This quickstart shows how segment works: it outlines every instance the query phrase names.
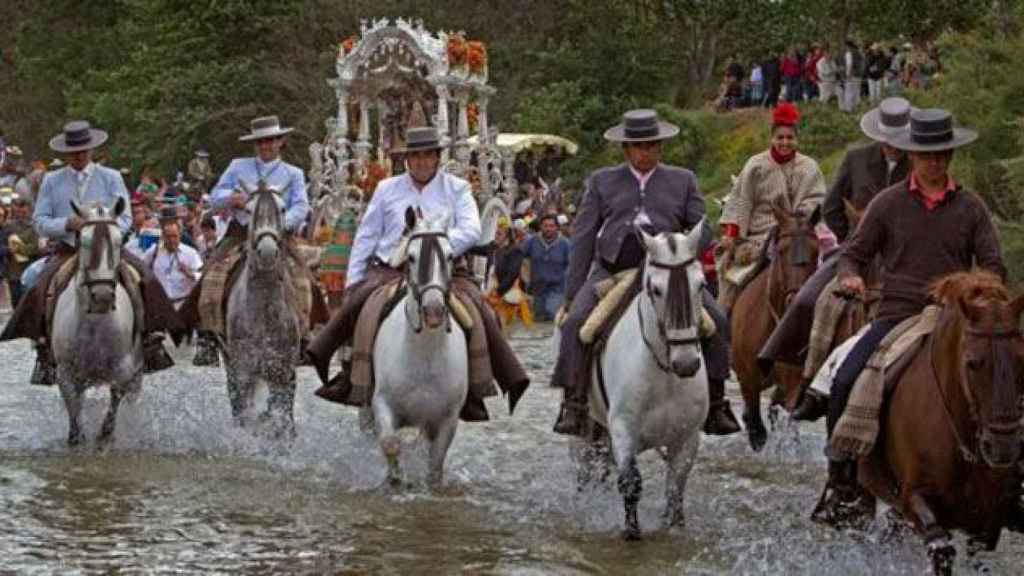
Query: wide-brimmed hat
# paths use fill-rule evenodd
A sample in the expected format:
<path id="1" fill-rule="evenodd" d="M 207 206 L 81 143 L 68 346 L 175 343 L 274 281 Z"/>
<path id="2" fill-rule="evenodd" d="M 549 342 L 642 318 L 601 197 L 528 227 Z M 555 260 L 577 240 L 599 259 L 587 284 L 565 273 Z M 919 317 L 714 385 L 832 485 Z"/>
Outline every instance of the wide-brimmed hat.
<path id="1" fill-rule="evenodd" d="M 293 131 L 293 128 L 282 128 L 277 116 L 266 116 L 253 119 L 250 124 L 250 133 L 239 138 L 239 141 L 254 141 L 279 137 L 287 134 Z"/>
<path id="2" fill-rule="evenodd" d="M 909 101 L 900 97 L 890 97 L 881 101 L 877 107 L 870 110 L 861 117 L 860 126 L 863 133 L 873 140 L 888 144 L 892 138 L 908 131 L 910 124 L 910 116 L 913 109 Z"/>
<path id="3" fill-rule="evenodd" d="M 102 130 L 93 129 L 87 121 L 72 121 L 65 125 L 63 132 L 50 140 L 49 147 L 59 153 L 71 153 L 94 149 L 104 144 L 108 138 L 108 133 Z"/>
<path id="4" fill-rule="evenodd" d="M 955 127 L 953 117 L 950 112 L 940 109 L 922 109 L 912 111 L 910 115 L 910 128 L 907 132 L 897 135 L 890 140 L 889 144 L 901 150 L 912 152 L 934 152 L 950 150 L 966 145 L 977 139 L 978 133 L 972 129 Z"/>
<path id="5" fill-rule="evenodd" d="M 208 158 L 209 156 L 209 152 L 204 148 L 199 148 L 195 151 L 194 155 L 200 158 Z"/>
<path id="6" fill-rule="evenodd" d="M 52 169 L 56 169 L 60 168 L 64 166 L 64 162 L 58 158 L 55 158 L 49 163 L 48 168 L 52 170 Z"/>
<path id="7" fill-rule="evenodd" d="M 656 111 L 651 109 L 638 109 L 625 112 L 620 123 L 608 129 L 604 134 L 605 139 L 613 142 L 626 143 L 660 141 L 675 137 L 680 131 L 677 126 L 659 119 Z"/>
<path id="8" fill-rule="evenodd" d="M 393 151 L 396 153 L 406 153 L 422 151 L 439 150 L 443 148 L 440 139 L 440 135 L 436 128 L 432 127 L 415 127 L 407 129 L 406 134 L 406 145 Z"/>
<path id="9" fill-rule="evenodd" d="M 16 145 L 6 146 L 6 153 L 8 156 L 19 157 L 23 156 L 22 150 Z"/>

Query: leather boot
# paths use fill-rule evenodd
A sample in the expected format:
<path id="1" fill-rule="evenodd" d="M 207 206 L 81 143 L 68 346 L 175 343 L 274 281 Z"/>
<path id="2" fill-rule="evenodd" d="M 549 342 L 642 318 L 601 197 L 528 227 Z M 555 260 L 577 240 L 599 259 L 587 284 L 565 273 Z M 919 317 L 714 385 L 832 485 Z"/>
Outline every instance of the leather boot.
<path id="1" fill-rule="evenodd" d="M 35 347 L 36 355 L 36 362 L 29 382 L 34 385 L 47 386 L 51 386 L 56 383 L 55 370 L 50 357 L 50 352 L 48 344 L 44 338 L 37 342 Z"/>
<path id="2" fill-rule="evenodd" d="M 206 331 L 197 332 L 195 343 L 195 355 L 192 362 L 194 366 L 219 366 L 220 360 L 216 341 L 212 334 Z"/>
<path id="3" fill-rule="evenodd" d="M 862 529 L 867 527 L 874 515 L 874 501 L 860 486 L 857 480 L 857 462 L 852 460 L 835 461 L 829 459 L 828 480 L 822 495 L 811 516 L 812 521 L 840 529 L 854 528 Z"/>
<path id="4" fill-rule="evenodd" d="M 553 429 L 555 433 L 577 436 L 584 436 L 586 433 L 589 416 L 586 402 L 567 398 L 562 401 L 559 415 Z"/>
<path id="5" fill-rule="evenodd" d="M 160 333 L 153 332 L 143 335 L 143 349 L 144 373 L 149 374 L 164 370 L 173 366 L 175 363 L 163 346 L 164 335 Z"/>
<path id="6" fill-rule="evenodd" d="M 325 385 L 320 387 L 314 392 L 316 396 L 328 401 L 341 404 L 345 404 L 348 399 L 352 389 L 351 379 L 352 361 L 342 361 L 342 371 L 336 375 Z"/>
<path id="7" fill-rule="evenodd" d="M 741 427 L 731 410 L 729 402 L 725 398 L 725 381 L 717 379 L 709 379 L 708 383 L 709 391 L 709 411 L 703 429 L 706 434 L 723 436 L 733 434 L 741 431 Z"/>
<path id="8" fill-rule="evenodd" d="M 829 410 L 829 396 L 821 393 L 809 387 L 809 381 L 803 387 L 802 393 L 799 401 L 791 414 L 792 419 L 800 421 L 815 421 L 826 415 Z"/>

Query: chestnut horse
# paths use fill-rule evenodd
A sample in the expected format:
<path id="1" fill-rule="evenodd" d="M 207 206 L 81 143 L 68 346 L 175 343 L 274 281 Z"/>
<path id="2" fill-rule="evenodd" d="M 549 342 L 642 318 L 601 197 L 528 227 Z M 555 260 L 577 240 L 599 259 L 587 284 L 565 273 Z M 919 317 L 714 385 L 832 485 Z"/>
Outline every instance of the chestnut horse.
<path id="1" fill-rule="evenodd" d="M 1024 295 L 1012 300 L 999 278 L 985 271 L 956 273 L 939 280 L 932 289 L 932 298 L 943 306 L 937 325 L 900 378 L 881 416 L 880 434 L 872 454 L 860 460 L 859 480 L 872 493 L 898 510 L 922 534 L 936 574 L 951 574 L 955 550 L 948 530 L 960 529 L 972 536 L 972 551 L 981 547 L 994 550 L 1020 487 L 1019 467 L 1021 451 L 1021 399 L 1024 394 L 1024 341 L 1019 327 Z"/>
<path id="2" fill-rule="evenodd" d="M 777 363 L 770 374 L 763 374 L 757 363 L 757 355 L 771 334 L 793 297 L 804 283 L 816 270 L 818 259 L 818 243 L 814 229 L 819 219 L 819 210 L 808 216 L 792 209 L 785 195 L 778 195 L 772 204 L 777 224 L 774 234 L 774 254 L 769 265 L 755 276 L 738 297 L 731 313 L 733 365 L 740 384 L 745 406 L 743 417 L 751 447 L 756 451 L 762 450 L 767 438 L 767 432 L 760 411 L 760 394 L 764 390 L 776 384 L 772 405 L 783 404 L 791 411 L 800 395 L 801 369 Z"/>

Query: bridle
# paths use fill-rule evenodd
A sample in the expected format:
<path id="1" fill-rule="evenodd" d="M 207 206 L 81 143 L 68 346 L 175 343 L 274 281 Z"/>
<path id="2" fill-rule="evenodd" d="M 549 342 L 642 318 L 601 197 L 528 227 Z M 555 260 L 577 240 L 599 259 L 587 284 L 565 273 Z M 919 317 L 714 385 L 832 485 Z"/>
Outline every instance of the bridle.
<path id="1" fill-rule="evenodd" d="M 799 291 L 802 286 L 787 286 L 788 275 L 786 271 L 787 264 L 781 262 L 781 258 L 777 256 L 770 266 L 774 267 L 778 261 L 777 265 L 781 267 L 785 292 L 783 294 L 782 307 L 781 311 L 776 309 L 772 296 L 774 292 L 774 275 L 769 268 L 766 292 L 766 298 L 769 310 L 776 325 L 780 322 L 782 316 L 791 300 Z M 781 245 L 781 240 L 789 238 L 808 239 L 814 244 L 818 241 L 812 229 L 801 229 L 796 231 L 782 232 L 777 232 L 775 236 L 776 246 Z M 793 253 L 790 258 L 795 260 L 801 253 Z M 800 265 L 808 263 L 804 262 L 791 262 L 791 265 Z M 794 243 L 793 246 L 799 246 L 803 248 L 801 244 Z M 809 253 L 804 257 L 809 258 Z"/>
<path id="2" fill-rule="evenodd" d="M 693 304 L 689 290 L 689 281 L 686 271 L 698 259 L 694 257 L 679 264 L 671 265 L 659 263 L 652 260 L 646 262 L 646 265 L 671 272 L 681 272 L 686 279 L 685 294 L 687 309 L 684 315 L 687 324 L 680 328 L 666 329 L 664 322 L 658 322 L 659 330 L 659 336 L 668 349 L 674 346 L 699 345 L 700 340 L 699 332 L 693 324 Z M 668 360 L 663 361 L 659 356 L 646 331 L 643 313 L 642 299 L 638 298 L 636 307 L 642 340 L 645 346 L 654 358 L 659 368 L 664 372 L 671 372 Z M 692 331 L 692 335 L 681 336 L 680 333 L 686 334 Z"/>
<path id="3" fill-rule="evenodd" d="M 254 229 L 252 233 L 249 248 L 254 249 L 265 238 L 271 238 L 276 245 L 280 245 L 282 240 L 282 228 L 280 220 L 279 207 L 277 203 L 279 193 L 272 189 L 268 188 L 260 188 L 255 195 L 255 203 L 252 215 Z M 275 226 L 267 226 L 265 225 L 255 228 L 256 223 L 255 221 L 262 198 L 268 194 L 274 205 L 274 214 Z"/>
<path id="4" fill-rule="evenodd" d="M 958 361 L 960 386 L 967 405 L 970 422 L 974 428 L 973 446 L 979 447 L 984 433 L 988 432 L 997 435 L 1007 436 L 1019 433 L 1020 423 L 1007 424 L 999 423 L 984 423 L 980 416 L 975 396 L 969 385 L 969 380 L 964 370 L 964 363 Z M 944 412 L 958 446 L 959 451 L 965 462 L 972 465 L 982 461 L 991 468 L 1007 468 L 1013 465 L 994 465 L 985 458 L 980 448 L 976 451 L 969 448 L 960 433 L 940 383 L 938 370 L 935 364 L 935 343 L 937 339 L 932 337 L 929 351 L 932 377 L 941 400 Z M 995 346 L 997 341 L 1020 338 L 1022 334 L 1019 328 L 1005 328 L 1000 330 L 984 331 L 966 328 L 965 333 L 973 337 L 988 340 L 994 362 L 996 357 Z"/>
<path id="5" fill-rule="evenodd" d="M 446 302 L 449 293 L 450 277 L 450 271 L 443 261 L 443 253 L 438 249 L 431 249 L 427 255 L 427 259 L 435 259 L 442 265 L 440 282 L 429 281 L 421 285 L 418 277 L 416 282 L 407 282 L 412 297 L 420 313 L 420 322 L 416 324 L 410 323 L 416 333 L 420 333 L 423 328 L 422 316 L 423 302 L 425 295 L 432 290 L 436 290 L 441 294 L 442 300 Z M 408 238 L 409 243 L 417 239 L 434 239 L 447 238 L 447 232 L 431 231 L 412 233 Z M 420 253 L 421 260 L 418 264 L 421 268 L 415 271 L 409 270 L 410 277 L 425 269 L 421 267 L 427 265 L 423 259 L 425 255 Z M 451 331 L 450 314 L 446 322 L 446 331 Z"/>
<path id="6" fill-rule="evenodd" d="M 99 276 L 95 276 L 94 272 L 100 266 L 100 258 L 105 255 L 95 251 L 105 248 L 102 244 L 106 243 L 107 257 L 111 270 L 115 269 L 113 259 L 115 258 L 113 242 L 110 233 L 110 227 L 119 226 L 116 220 L 109 218 L 101 218 L 86 221 L 79 232 L 79 242 L 81 242 L 81 232 L 87 228 L 95 228 L 104 232 L 98 234 L 94 232 L 90 246 L 90 261 L 81 267 L 82 283 L 87 290 L 95 286 L 103 286 L 114 287 L 117 282 L 116 273 Z"/>

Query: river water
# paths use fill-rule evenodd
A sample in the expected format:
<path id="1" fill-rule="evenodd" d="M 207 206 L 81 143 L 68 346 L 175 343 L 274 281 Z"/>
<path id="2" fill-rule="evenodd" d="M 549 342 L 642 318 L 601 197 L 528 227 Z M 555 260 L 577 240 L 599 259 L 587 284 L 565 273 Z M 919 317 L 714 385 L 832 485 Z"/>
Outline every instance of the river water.
<path id="1" fill-rule="evenodd" d="M 0 574 L 105 573 L 559 574 L 919 574 L 928 570 L 927 560 L 916 537 L 883 541 L 881 527 L 865 533 L 836 533 L 813 524 L 807 517 L 824 481 L 823 428 L 808 426 L 774 432 L 763 454 L 752 454 L 743 437 L 705 438 L 687 491 L 687 527 L 671 532 L 661 529 L 659 516 L 665 504 L 662 462 L 652 453 L 640 458 L 645 487 L 640 516 L 646 539 L 638 543 L 621 542 L 622 506 L 614 482 L 577 494 L 566 439 L 550 432 L 560 395 L 546 386 L 553 359 L 548 326 L 513 334 L 513 345 L 535 380 L 513 417 L 499 398 L 490 402 L 491 423 L 461 425 L 448 458 L 445 488 L 433 493 L 423 485 L 426 470 L 424 445 L 410 434 L 403 463 L 410 485 L 397 491 L 382 488 L 386 467 L 373 441 L 358 430 L 356 412 L 315 399 L 316 377 L 308 367 L 300 370 L 296 409 L 298 437 L 290 446 L 269 444 L 231 426 L 222 369 L 191 367 L 189 350 L 174 351 L 177 367 L 147 378 L 138 404 L 123 406 L 114 444 L 106 450 L 66 448 L 66 418 L 58 390 L 27 385 L 34 355 L 23 340 L 0 347 Z M 1024 537 L 1005 534 L 998 552 L 981 555 L 992 574 L 1020 574 Z M 106 391 L 92 392 L 86 404 L 86 431 L 94 436 L 106 406 Z M 959 568 L 970 569 L 961 548 Z"/>

